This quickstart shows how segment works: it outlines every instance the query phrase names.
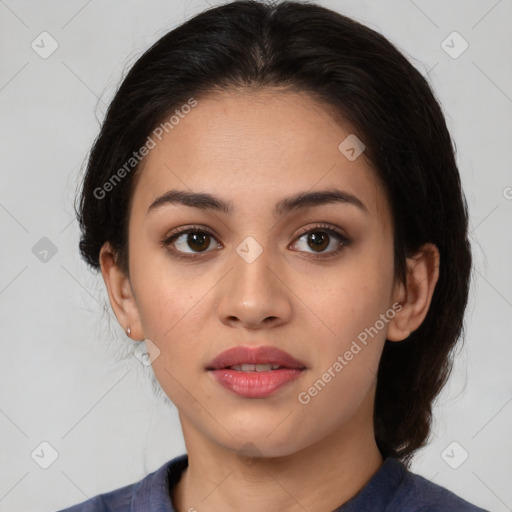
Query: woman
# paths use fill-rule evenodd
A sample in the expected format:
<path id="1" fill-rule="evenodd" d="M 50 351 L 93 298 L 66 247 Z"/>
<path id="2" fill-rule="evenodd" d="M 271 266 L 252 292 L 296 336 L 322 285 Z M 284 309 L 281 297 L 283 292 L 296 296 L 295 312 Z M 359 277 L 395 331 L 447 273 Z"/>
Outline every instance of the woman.
<path id="1" fill-rule="evenodd" d="M 462 331 L 471 269 L 471 254 L 467 234 L 467 208 L 450 138 L 441 109 L 424 78 L 386 38 L 345 16 L 313 4 L 236 1 L 201 13 L 162 37 L 135 64 L 116 93 L 91 153 L 77 212 L 82 231 L 80 250 L 88 264 L 102 272 L 113 311 L 129 337 L 145 343 L 157 381 L 178 409 L 187 452 L 134 484 L 92 498 L 66 511 L 206 511 L 307 510 L 313 512 L 375 510 L 483 510 L 408 470 L 413 453 L 425 444 L 430 431 L 432 402 L 445 384 L 451 367 L 451 353 Z"/>

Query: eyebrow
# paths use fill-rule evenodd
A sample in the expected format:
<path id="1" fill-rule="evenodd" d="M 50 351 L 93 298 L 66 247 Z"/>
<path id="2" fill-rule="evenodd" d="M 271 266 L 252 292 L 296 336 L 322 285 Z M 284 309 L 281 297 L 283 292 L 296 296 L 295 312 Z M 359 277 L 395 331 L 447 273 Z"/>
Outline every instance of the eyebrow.
<path id="1" fill-rule="evenodd" d="M 312 207 L 335 203 L 352 205 L 356 207 L 366 214 L 370 212 L 361 200 L 354 195 L 350 193 L 336 189 L 328 189 L 326 190 L 301 192 L 291 196 L 282 199 L 274 205 L 273 216 L 282 216 L 288 213 L 304 208 Z M 147 213 L 149 213 L 169 204 L 179 204 L 196 208 L 203 210 L 212 210 L 230 214 L 234 212 L 233 201 L 226 201 L 218 197 L 208 193 L 196 193 L 188 191 L 176 190 L 170 190 L 153 201 L 149 207 Z"/>

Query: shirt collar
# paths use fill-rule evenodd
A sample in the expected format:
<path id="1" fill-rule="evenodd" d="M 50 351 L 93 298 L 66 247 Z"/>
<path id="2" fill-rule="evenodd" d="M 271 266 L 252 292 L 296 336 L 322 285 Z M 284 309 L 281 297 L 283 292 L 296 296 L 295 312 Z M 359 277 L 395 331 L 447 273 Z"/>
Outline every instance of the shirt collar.
<path id="1" fill-rule="evenodd" d="M 171 487 L 179 481 L 182 473 L 188 465 L 188 454 L 183 454 L 169 461 L 142 480 L 134 491 L 130 512 L 175 512 L 171 500 L 170 491 Z"/>
<path id="2" fill-rule="evenodd" d="M 358 512 L 362 510 L 370 510 L 373 512 L 383 512 L 386 508 L 405 476 L 407 469 L 399 459 L 389 456 L 384 459 L 382 464 L 376 472 L 357 494 L 333 512 Z"/>
<path id="3" fill-rule="evenodd" d="M 170 489 L 180 480 L 182 473 L 188 466 L 188 454 L 183 454 L 169 461 L 141 481 L 134 490 L 130 512 L 145 512 L 149 510 L 153 512 L 176 512 L 172 505 L 170 493 Z M 402 481 L 407 470 L 399 459 L 392 457 L 386 457 L 377 471 L 356 495 L 333 512 L 357 512 L 361 510 L 383 511 L 392 496 Z"/>

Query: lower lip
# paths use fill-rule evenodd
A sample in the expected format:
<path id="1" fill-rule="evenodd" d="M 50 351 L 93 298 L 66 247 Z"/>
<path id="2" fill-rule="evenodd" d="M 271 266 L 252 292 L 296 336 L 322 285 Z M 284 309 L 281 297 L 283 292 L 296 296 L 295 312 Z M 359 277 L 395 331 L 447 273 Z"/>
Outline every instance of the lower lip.
<path id="1" fill-rule="evenodd" d="M 303 370 L 299 369 L 291 369 L 287 368 L 261 372 L 251 371 L 246 372 L 227 369 L 215 370 L 210 370 L 210 372 L 220 384 L 229 390 L 241 396 L 251 398 L 263 398 L 269 396 L 286 384 L 298 378 L 301 374 Z"/>

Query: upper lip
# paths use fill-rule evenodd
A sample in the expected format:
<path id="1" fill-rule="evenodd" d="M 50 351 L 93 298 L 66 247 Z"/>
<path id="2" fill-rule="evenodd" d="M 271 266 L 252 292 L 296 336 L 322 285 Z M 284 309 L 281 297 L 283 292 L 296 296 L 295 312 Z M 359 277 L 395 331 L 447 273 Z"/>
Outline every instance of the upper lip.
<path id="1" fill-rule="evenodd" d="M 303 363 L 284 351 L 275 347 L 271 346 L 247 347 L 249 346 L 234 346 L 222 352 L 213 359 L 207 366 L 207 370 L 213 370 L 222 369 L 231 366 L 241 364 L 270 364 L 282 366 L 288 368 L 294 368 L 303 369 L 306 367 Z"/>

